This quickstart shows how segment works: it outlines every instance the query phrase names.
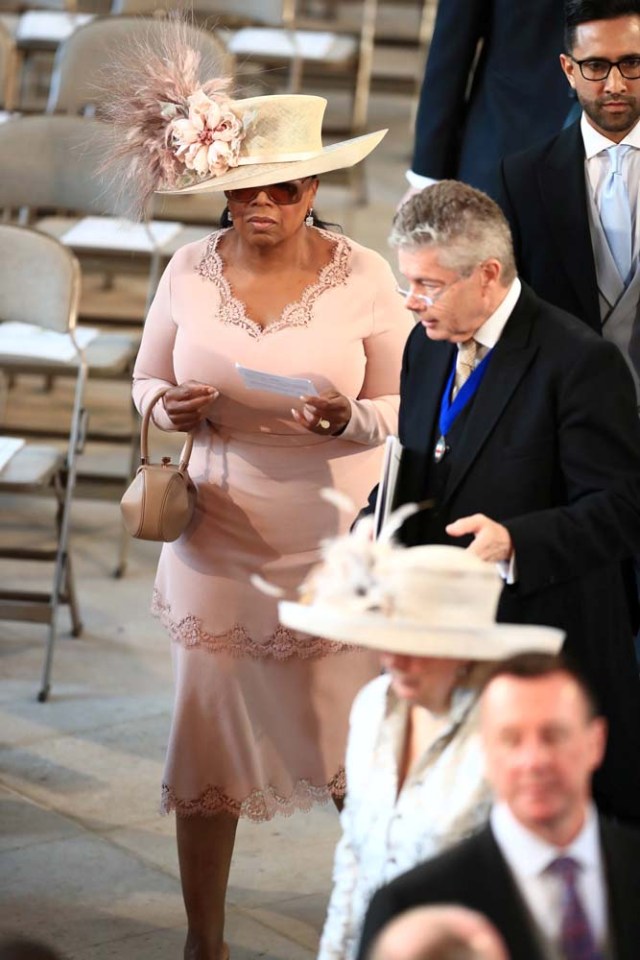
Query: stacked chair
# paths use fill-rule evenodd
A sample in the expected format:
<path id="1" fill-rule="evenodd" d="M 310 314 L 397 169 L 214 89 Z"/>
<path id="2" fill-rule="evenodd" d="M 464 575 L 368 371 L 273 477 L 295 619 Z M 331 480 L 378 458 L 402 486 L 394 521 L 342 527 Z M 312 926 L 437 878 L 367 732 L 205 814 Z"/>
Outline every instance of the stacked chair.
<path id="1" fill-rule="evenodd" d="M 78 636 L 82 627 L 75 593 L 69 535 L 78 458 L 82 445 L 85 423 L 84 398 L 86 363 L 74 337 L 80 290 L 79 263 L 69 250 L 48 235 L 13 225 L 0 224 L 0 336 L 7 323 L 29 324 L 40 330 L 68 337 L 71 358 L 44 358 L 39 360 L 20 353 L 18 347 L 0 355 L 4 375 L 36 372 L 46 375 L 72 377 L 74 382 L 72 410 L 64 431 L 64 445 L 58 446 L 59 432 L 42 443 L 28 442 L 14 453 L 0 471 L 0 498 L 12 505 L 13 524 L 19 513 L 16 501 L 25 497 L 46 496 L 54 500 L 53 545 L 40 544 L 28 545 L 30 534 L 17 527 L 14 543 L 7 543 L 9 523 L 3 531 L 0 560 L 11 561 L 13 575 L 17 575 L 19 562 L 42 561 L 53 567 L 51 586 L 46 592 L 7 587 L 5 582 L 0 590 L 0 619 L 48 623 L 48 637 L 38 700 L 45 701 L 49 695 L 54 648 L 57 636 L 60 606 L 68 606 L 70 613 L 72 635 Z M 55 418 L 61 422 L 67 418 L 67 410 L 62 410 Z M 0 432 L 11 431 L 4 423 Z"/>
<path id="2" fill-rule="evenodd" d="M 100 0 L 88 0 L 84 3 L 77 0 L 4 0 L 0 5 L 2 12 L 0 18 L 3 26 L 10 34 L 15 44 L 16 54 L 14 62 L 12 80 L 16 106 L 29 107 L 26 85 L 37 87 L 43 78 L 47 82 L 50 75 L 52 58 L 58 46 L 78 27 L 92 18 L 100 9 Z"/>
<path id="3" fill-rule="evenodd" d="M 97 189 L 94 174 L 102 154 L 101 141 L 109 132 L 95 121 L 79 117 L 57 117 L 43 115 L 16 118 L 0 125 L 0 210 L 58 240 L 82 216 L 118 213 L 118 204 L 126 204 L 126 198 Z M 93 340 L 86 351 L 90 378 L 129 382 L 140 336 L 126 332 L 106 332 Z M 90 433 L 92 441 L 125 444 L 128 453 L 126 470 L 122 476 L 101 472 L 79 473 L 80 489 L 83 495 L 100 498 L 119 498 L 137 461 L 137 417 L 129 400 L 126 401 L 131 426 L 123 433 Z M 120 576 L 124 569 L 128 541 L 123 533 L 115 573 Z M 42 216 L 48 211 L 64 211 L 61 216 Z M 110 269 L 116 269 L 116 260 L 110 260 Z M 60 369 L 55 375 L 64 375 L 66 370 Z"/>

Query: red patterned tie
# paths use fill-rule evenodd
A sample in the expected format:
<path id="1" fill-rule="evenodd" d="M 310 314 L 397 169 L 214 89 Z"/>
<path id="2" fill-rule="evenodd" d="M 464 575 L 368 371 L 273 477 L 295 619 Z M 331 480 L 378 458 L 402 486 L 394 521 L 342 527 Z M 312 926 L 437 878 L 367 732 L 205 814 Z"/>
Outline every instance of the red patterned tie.
<path id="1" fill-rule="evenodd" d="M 581 866 L 573 859 L 565 856 L 557 858 L 548 865 L 547 871 L 560 879 L 562 886 L 562 910 L 559 945 L 565 960 L 603 960 L 603 955 L 597 946 L 576 886 L 576 880 Z"/>

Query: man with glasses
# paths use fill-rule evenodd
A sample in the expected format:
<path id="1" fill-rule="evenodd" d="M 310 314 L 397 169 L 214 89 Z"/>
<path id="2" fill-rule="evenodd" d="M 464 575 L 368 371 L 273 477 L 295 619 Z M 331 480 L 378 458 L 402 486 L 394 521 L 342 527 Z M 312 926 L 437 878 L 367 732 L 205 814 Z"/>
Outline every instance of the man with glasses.
<path id="1" fill-rule="evenodd" d="M 620 348 L 632 372 L 640 400 L 640 273 L 638 257 L 640 247 L 640 0 L 565 0 L 565 53 L 560 58 L 561 66 L 583 109 L 581 118 L 557 136 L 537 147 L 503 160 L 500 203 L 511 223 L 519 272 L 541 297 L 575 315 Z"/>
<path id="2" fill-rule="evenodd" d="M 640 552 L 640 422 L 637 417 L 633 383 L 619 350 L 575 319 L 541 300 L 517 278 L 510 229 L 497 204 L 481 192 L 457 181 L 441 181 L 409 199 L 396 214 L 390 240 L 398 250 L 399 267 L 406 280 L 406 305 L 419 319 L 406 344 L 402 367 L 399 436 L 403 449 L 394 505 L 425 500 L 434 504 L 407 520 L 399 535 L 406 544 L 453 543 L 467 547 L 484 560 L 499 563 L 506 581 L 497 615 L 500 621 L 551 625 L 566 630 L 566 649 L 580 664 L 598 692 L 611 732 L 607 757 L 594 787 L 601 810 L 640 824 L 640 686 L 634 664 L 631 599 L 627 578 L 632 556 Z M 376 491 L 370 497 L 369 511 L 375 508 Z"/>
<path id="3" fill-rule="evenodd" d="M 640 413 L 640 85 L 640 0 L 565 0 L 565 53 L 561 57 L 561 66 L 583 110 L 581 118 L 552 140 L 503 161 L 499 199 L 512 227 L 519 271 L 541 297 L 571 312 L 621 349 L 634 379 Z M 640 557 L 635 558 L 635 574 L 640 594 Z M 640 632 L 636 638 L 636 655 L 640 662 Z"/>

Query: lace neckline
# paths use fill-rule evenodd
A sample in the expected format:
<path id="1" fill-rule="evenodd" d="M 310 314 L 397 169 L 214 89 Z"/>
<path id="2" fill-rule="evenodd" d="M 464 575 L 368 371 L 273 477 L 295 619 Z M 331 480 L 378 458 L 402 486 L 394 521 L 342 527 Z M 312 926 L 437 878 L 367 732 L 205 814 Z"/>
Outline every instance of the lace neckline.
<path id="1" fill-rule="evenodd" d="M 231 287 L 223 272 L 223 262 L 218 250 L 219 242 L 228 230 L 219 230 L 209 238 L 205 251 L 196 268 L 198 274 L 216 285 L 220 294 L 218 318 L 220 322 L 241 327 L 251 336 L 258 339 L 288 327 L 306 326 L 311 322 L 313 308 L 319 296 L 326 290 L 346 283 L 350 272 L 350 245 L 346 238 L 319 228 L 314 228 L 331 243 L 333 248 L 330 260 L 320 271 L 316 280 L 305 287 L 299 299 L 287 305 L 278 320 L 263 327 L 247 315 L 245 304 L 234 295 Z"/>

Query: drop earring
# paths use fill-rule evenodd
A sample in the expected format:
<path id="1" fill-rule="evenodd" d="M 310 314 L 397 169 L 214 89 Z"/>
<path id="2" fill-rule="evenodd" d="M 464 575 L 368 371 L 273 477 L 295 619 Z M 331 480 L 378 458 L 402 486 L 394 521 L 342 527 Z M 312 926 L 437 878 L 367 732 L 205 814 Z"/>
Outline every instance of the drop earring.
<path id="1" fill-rule="evenodd" d="M 227 218 L 229 223 L 232 224 L 233 224 L 233 217 L 230 210 L 227 210 Z"/>
<path id="2" fill-rule="evenodd" d="M 311 227 L 314 225 L 313 212 L 313 208 L 310 208 L 305 218 L 305 224 L 307 227 Z"/>

